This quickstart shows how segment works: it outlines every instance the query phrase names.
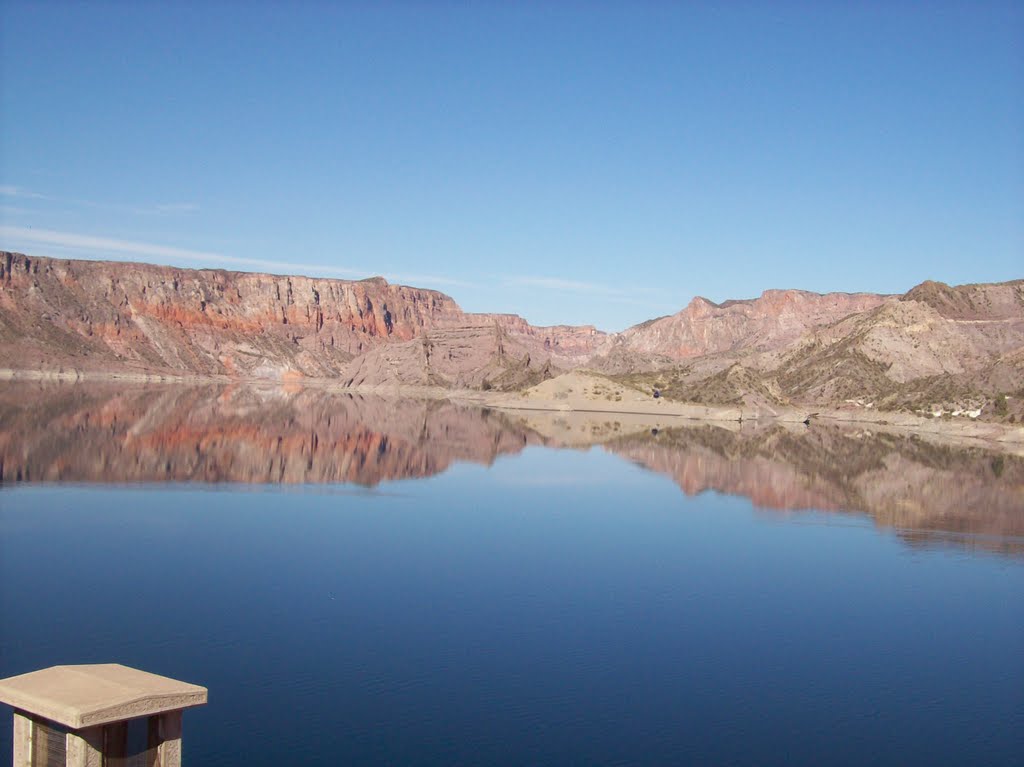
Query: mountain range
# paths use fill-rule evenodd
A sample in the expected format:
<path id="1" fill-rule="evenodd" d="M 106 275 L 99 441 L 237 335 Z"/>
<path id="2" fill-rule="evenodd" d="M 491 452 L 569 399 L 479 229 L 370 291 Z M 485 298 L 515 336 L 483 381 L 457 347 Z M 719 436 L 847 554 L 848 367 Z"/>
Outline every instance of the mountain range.
<path id="1" fill-rule="evenodd" d="M 568 371 L 585 368 L 625 386 L 654 391 L 669 400 L 770 409 L 785 406 L 900 410 L 940 416 L 958 415 L 1015 423 L 1024 417 L 1024 280 L 953 287 L 928 280 L 902 295 L 767 290 L 758 298 L 717 303 L 698 297 L 674 315 L 653 319 L 615 334 L 590 326 L 535 327 L 517 315 L 468 313 L 442 292 L 390 284 L 380 277 L 357 281 L 180 268 L 133 263 L 52 259 L 2 251 L 0 255 L 0 369 L 70 375 L 104 373 L 166 377 L 216 377 L 283 380 L 326 379 L 343 386 L 415 386 L 505 391 L 521 390 Z"/>

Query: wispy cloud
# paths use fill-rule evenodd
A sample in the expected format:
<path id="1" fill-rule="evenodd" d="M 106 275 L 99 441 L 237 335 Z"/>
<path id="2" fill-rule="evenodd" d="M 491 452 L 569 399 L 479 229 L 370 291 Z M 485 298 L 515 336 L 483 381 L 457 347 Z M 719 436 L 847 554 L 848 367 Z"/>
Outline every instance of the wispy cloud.
<path id="1" fill-rule="evenodd" d="M 145 204 L 133 204 L 113 203 L 76 199 L 58 200 L 54 198 L 47 198 L 70 205 L 118 213 L 148 216 L 165 216 L 192 213 L 198 211 L 201 207 L 196 203 L 188 202 Z"/>
<path id="2" fill-rule="evenodd" d="M 211 267 L 222 266 L 262 270 L 287 274 L 302 273 L 316 275 L 362 278 L 381 273 L 373 270 L 236 256 L 222 253 L 76 233 L 20 226 L 0 225 L 0 239 L 4 248 L 32 250 L 37 247 L 65 249 L 78 254 L 101 259 L 117 256 L 169 263 L 189 262 Z M 383 276 L 390 281 L 418 285 L 474 287 L 472 284 L 443 276 L 422 274 L 401 274 L 384 272 Z"/>
<path id="3" fill-rule="evenodd" d="M 13 241 L 31 243 L 35 245 L 54 246 L 108 258 L 112 253 L 127 256 L 165 260 L 170 262 L 181 261 L 233 265 L 287 272 L 304 271 L 354 276 L 368 274 L 362 270 L 326 265 L 317 265 L 235 256 L 209 251 L 196 250 L 163 245 L 27 227 L 0 225 L 0 237 L 9 238 Z"/>
<path id="4" fill-rule="evenodd" d="M 0 185 L 0 196 L 11 197 L 25 199 L 52 199 L 42 194 L 37 193 L 15 185 Z"/>
<path id="5" fill-rule="evenodd" d="M 0 196 L 23 199 L 42 200 L 52 203 L 128 213 L 139 215 L 165 215 L 189 213 L 198 211 L 200 207 L 196 202 L 181 202 L 142 204 L 133 204 L 113 203 L 90 200 L 55 197 L 37 192 L 15 185 L 6 184 L 0 186 Z"/>
<path id="6" fill-rule="evenodd" d="M 196 203 L 186 202 L 177 203 L 159 204 L 153 206 L 153 210 L 158 213 L 184 213 L 198 211 L 200 206 Z"/>
<path id="7" fill-rule="evenodd" d="M 17 205 L 9 205 L 5 203 L 0 203 L 0 216 L 26 216 L 32 213 L 31 209 Z"/>
<path id="8" fill-rule="evenodd" d="M 533 287 L 550 290 L 595 294 L 614 294 L 622 291 L 608 286 L 587 282 L 557 278 L 534 276 L 502 276 L 504 283 L 509 286 Z"/>

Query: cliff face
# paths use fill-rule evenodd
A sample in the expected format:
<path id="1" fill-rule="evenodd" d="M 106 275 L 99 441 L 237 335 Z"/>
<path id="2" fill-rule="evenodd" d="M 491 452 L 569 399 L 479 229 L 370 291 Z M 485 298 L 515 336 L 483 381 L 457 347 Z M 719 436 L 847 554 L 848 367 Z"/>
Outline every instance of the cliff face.
<path id="1" fill-rule="evenodd" d="M 0 253 L 0 354 L 4 359 L 42 368 L 119 369 L 271 377 L 292 374 L 333 376 L 354 356 L 391 340 L 409 340 L 442 322 L 457 322 L 464 315 L 452 299 L 438 292 L 391 285 L 382 279 L 346 281 L 209 270 L 191 270 L 142 264 L 56 260 Z"/>
<path id="2" fill-rule="evenodd" d="M 516 315 L 465 314 L 451 298 L 439 292 L 389 284 L 381 278 L 353 281 L 208 270 L 190 270 L 144 264 L 58 260 L 0 252 L 0 366 L 28 369 L 219 375 L 247 378 L 327 377 L 376 383 L 437 383 L 453 386 L 503 376 L 512 366 L 503 358 L 490 365 L 482 358 L 497 355 L 490 338 L 501 328 L 511 353 L 539 370 L 548 362 L 565 366 L 585 360 L 606 335 L 592 327 L 535 327 Z M 421 347 L 404 344 L 434 332 L 447 363 L 431 367 L 410 352 Z M 391 356 L 411 369 L 382 368 L 379 354 L 354 367 L 349 362 L 385 346 L 396 346 Z"/>
<path id="3" fill-rule="evenodd" d="M 352 359 L 382 346 L 410 341 L 438 328 L 501 326 L 537 359 L 577 360 L 585 356 L 602 335 L 592 328 L 536 328 L 515 315 L 466 315 L 451 298 L 439 292 L 389 284 L 381 278 L 353 281 L 209 270 L 193 270 L 132 263 L 58 260 L 0 252 L 0 367 L 211 375 L 274 378 L 293 376 L 339 377 Z"/>

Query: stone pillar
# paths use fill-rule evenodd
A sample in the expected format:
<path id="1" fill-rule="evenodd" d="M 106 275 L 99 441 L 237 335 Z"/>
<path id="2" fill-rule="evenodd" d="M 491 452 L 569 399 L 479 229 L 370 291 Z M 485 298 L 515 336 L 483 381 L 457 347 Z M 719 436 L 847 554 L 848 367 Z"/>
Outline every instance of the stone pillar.
<path id="1" fill-rule="evenodd" d="M 103 767 L 103 726 L 96 726 L 74 731 L 69 731 L 66 736 L 66 767 Z"/>
<path id="2" fill-rule="evenodd" d="M 13 767 L 31 767 L 32 755 L 33 721 L 16 709 L 13 717 Z"/>
<path id="3" fill-rule="evenodd" d="M 181 767 L 182 709 L 178 709 L 158 715 L 158 733 L 159 737 L 158 756 L 158 763 L 160 767 Z"/>

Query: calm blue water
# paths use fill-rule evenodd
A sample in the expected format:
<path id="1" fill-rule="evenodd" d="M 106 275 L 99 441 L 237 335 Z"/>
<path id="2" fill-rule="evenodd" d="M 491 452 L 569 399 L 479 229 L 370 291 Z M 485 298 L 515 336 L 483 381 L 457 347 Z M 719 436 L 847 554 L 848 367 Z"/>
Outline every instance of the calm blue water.
<path id="1" fill-rule="evenodd" d="M 371 490 L 349 485 L 276 486 L 188 484 L 3 486 L 0 495 L 0 677 L 63 663 L 119 662 L 210 687 L 210 704 L 185 715 L 185 759 L 193 765 L 479 764 L 1024 765 L 1024 558 L 961 545 L 916 544 L 862 515 L 758 511 L 747 498 L 705 493 L 688 498 L 672 480 L 602 450 L 528 448 L 486 467 L 462 463 L 428 479 L 383 482 Z M 1 714 L 0 748 L 10 749 L 10 719 Z"/>

